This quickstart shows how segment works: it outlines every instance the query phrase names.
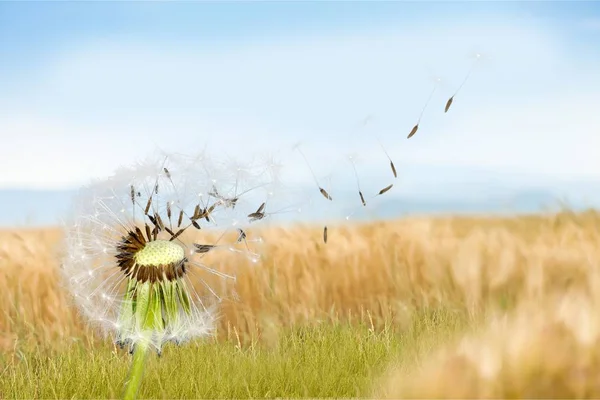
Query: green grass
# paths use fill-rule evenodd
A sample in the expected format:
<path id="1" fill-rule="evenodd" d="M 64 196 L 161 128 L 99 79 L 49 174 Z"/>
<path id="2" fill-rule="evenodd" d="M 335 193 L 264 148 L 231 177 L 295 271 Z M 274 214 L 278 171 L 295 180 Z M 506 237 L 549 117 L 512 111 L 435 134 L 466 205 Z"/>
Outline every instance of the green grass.
<path id="1" fill-rule="evenodd" d="M 269 346 L 263 343 L 242 347 L 233 342 L 207 341 L 188 344 L 181 347 L 167 345 L 160 359 L 154 353 L 149 359 L 138 398 L 251 398 L 368 397 L 376 380 L 393 361 L 409 367 L 414 365 L 424 353 L 470 325 L 466 314 L 445 309 L 415 311 L 403 329 L 386 329 L 376 332 L 366 326 L 352 326 L 344 324 L 323 324 L 319 326 L 298 328 L 282 334 L 277 342 Z M 63 350 L 21 350 L 15 360 L 0 359 L 5 365 L 0 368 L 0 398 L 120 398 L 132 357 L 125 351 L 116 351 L 110 343 L 90 348 L 83 345 L 73 345 Z"/>

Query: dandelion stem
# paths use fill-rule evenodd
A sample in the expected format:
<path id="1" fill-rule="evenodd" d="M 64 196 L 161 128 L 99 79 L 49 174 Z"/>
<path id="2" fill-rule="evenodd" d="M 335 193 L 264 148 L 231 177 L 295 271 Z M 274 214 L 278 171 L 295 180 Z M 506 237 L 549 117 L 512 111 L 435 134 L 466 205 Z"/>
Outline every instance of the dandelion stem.
<path id="1" fill-rule="evenodd" d="M 127 381 L 123 399 L 126 400 L 132 400 L 136 398 L 139 389 L 143 374 L 148 351 L 149 344 L 145 341 L 139 341 L 134 348 L 133 358 L 128 381 Z"/>
<path id="2" fill-rule="evenodd" d="M 130 373 L 125 387 L 124 400 L 132 400 L 136 398 L 142 378 L 146 359 L 151 342 L 152 335 L 158 330 L 163 330 L 161 311 L 160 289 L 159 285 L 147 283 L 136 283 L 135 288 L 135 302 L 132 304 L 135 308 L 136 323 L 142 334 L 142 338 L 135 342 L 133 349 L 133 358 Z"/>

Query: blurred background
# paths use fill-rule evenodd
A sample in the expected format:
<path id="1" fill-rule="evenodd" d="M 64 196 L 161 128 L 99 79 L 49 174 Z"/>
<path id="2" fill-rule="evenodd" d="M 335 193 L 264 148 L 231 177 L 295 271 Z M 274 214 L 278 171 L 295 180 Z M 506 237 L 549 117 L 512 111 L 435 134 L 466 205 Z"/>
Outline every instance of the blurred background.
<path id="1" fill-rule="evenodd" d="M 318 178 L 340 205 L 333 211 L 307 207 L 300 219 L 343 217 L 358 205 L 357 182 L 347 156 L 354 154 L 361 190 L 369 196 L 393 182 L 394 188 L 356 218 L 389 218 L 411 213 L 482 212 L 507 213 L 539 211 L 563 203 L 575 209 L 600 205 L 600 96 L 600 48 L 600 3 L 517 2 L 343 2 L 214 2 L 93 2 L 20 3 L 2 2 L 0 8 L 0 226 L 56 225 L 68 210 L 72 194 L 91 179 L 108 176 L 121 165 L 130 164 L 159 148 L 167 152 L 198 152 L 204 149 L 233 158 L 270 154 L 282 162 L 286 183 L 307 192 L 317 190 L 309 169 L 293 146 L 299 142 Z M 399 177 L 394 180 L 379 140 L 396 165 Z M 416 135 L 406 140 L 432 92 Z M 447 114 L 443 107 L 471 70 Z"/>

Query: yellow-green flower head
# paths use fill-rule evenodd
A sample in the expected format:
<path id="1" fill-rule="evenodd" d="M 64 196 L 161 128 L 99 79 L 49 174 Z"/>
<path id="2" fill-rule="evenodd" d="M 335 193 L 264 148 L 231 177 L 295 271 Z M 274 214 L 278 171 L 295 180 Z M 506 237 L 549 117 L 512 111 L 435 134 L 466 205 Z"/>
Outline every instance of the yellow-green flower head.
<path id="1" fill-rule="evenodd" d="M 254 261 L 259 260 L 251 242 L 259 239 L 251 234 L 257 210 L 266 218 L 268 208 L 262 204 L 277 202 L 274 194 L 278 188 L 278 178 L 271 163 L 250 163 L 246 165 L 219 162 L 202 155 L 194 157 L 158 155 L 132 167 L 121 168 L 111 178 L 97 181 L 82 189 L 74 201 L 72 217 L 66 233 L 66 255 L 62 264 L 62 272 L 67 285 L 82 313 L 105 333 L 113 335 L 119 344 L 135 345 L 139 340 L 147 340 L 159 350 L 166 341 L 180 342 L 210 333 L 215 316 L 215 308 L 221 300 L 230 294 L 231 286 L 223 283 L 235 281 L 234 271 L 209 265 L 204 260 L 209 253 L 230 252 L 243 255 Z"/>

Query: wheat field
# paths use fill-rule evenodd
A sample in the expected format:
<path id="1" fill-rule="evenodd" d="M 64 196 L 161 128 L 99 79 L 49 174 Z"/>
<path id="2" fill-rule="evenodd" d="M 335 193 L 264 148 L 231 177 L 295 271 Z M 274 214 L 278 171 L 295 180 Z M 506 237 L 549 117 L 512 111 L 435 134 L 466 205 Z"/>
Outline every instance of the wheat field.
<path id="1" fill-rule="evenodd" d="M 240 299 L 223 304 L 216 335 L 201 348 L 169 348 L 160 359 L 153 360 L 147 386 L 142 388 L 141 396 L 166 398 L 223 397 L 373 397 L 377 398 L 536 397 L 600 397 L 600 213 L 593 211 L 577 213 L 566 211 L 557 214 L 507 217 L 414 217 L 391 221 L 330 226 L 328 244 L 322 242 L 322 226 L 266 227 L 259 231 L 264 240 L 259 249 L 264 256 L 257 265 L 228 253 L 213 257 L 212 266 L 237 273 L 236 291 Z M 58 280 L 62 232 L 52 229 L 0 230 L 0 363 L 0 398 L 116 397 L 128 356 L 85 326 Z M 186 370 L 198 365 L 204 380 L 187 389 L 180 378 L 166 377 L 164 370 L 181 368 L 183 351 L 195 352 Z M 68 375 L 91 362 L 91 382 L 74 384 Z M 218 366 L 208 372 L 205 363 L 218 356 Z M 123 373 L 110 378 L 110 361 Z M 231 379 L 224 378 L 213 370 L 225 367 Z M 57 389 L 48 382 L 69 380 Z M 252 383 L 241 384 L 251 369 Z M 98 386 L 101 381 L 111 390 L 85 388 Z M 74 348 L 90 349 L 76 357 Z M 289 358 L 298 357 L 294 365 L 287 364 Z"/>

